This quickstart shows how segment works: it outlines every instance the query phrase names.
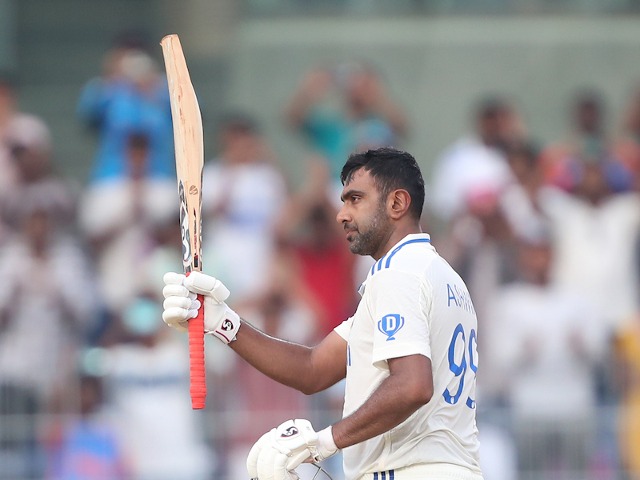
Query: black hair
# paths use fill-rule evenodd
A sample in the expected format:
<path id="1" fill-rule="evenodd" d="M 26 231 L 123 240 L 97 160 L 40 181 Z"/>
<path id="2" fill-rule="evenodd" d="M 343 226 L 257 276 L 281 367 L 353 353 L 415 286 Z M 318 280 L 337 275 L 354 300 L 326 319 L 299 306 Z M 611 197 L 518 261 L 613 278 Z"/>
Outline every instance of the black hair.
<path id="1" fill-rule="evenodd" d="M 380 148 L 351 154 L 342 169 L 340 178 L 343 185 L 347 184 L 352 178 L 355 172 L 361 168 L 370 173 L 383 199 L 392 191 L 396 189 L 404 189 L 409 193 L 411 200 L 409 211 L 415 219 L 421 219 L 425 196 L 425 187 L 421 171 L 414 157 L 407 152 L 387 147 Z"/>
<path id="2" fill-rule="evenodd" d="M 231 131 L 249 134 L 259 134 L 261 130 L 257 120 L 250 114 L 239 111 L 233 111 L 223 114 L 218 121 L 218 130 L 225 131 Z"/>
<path id="3" fill-rule="evenodd" d="M 487 94 L 477 101 L 474 109 L 476 118 L 480 120 L 493 118 L 502 113 L 511 110 L 511 106 L 509 100 L 504 96 L 497 94 Z"/>
<path id="4" fill-rule="evenodd" d="M 539 143 L 532 140 L 517 140 L 519 141 L 506 142 L 500 146 L 505 155 L 509 158 L 515 156 L 522 158 L 527 168 L 532 169 L 539 165 L 540 160 L 541 150 Z"/>
<path id="5" fill-rule="evenodd" d="M 146 149 L 150 148 L 151 140 L 148 134 L 141 132 L 133 132 L 128 135 L 127 141 L 127 146 L 132 149 Z"/>
<path id="6" fill-rule="evenodd" d="M 586 107 L 593 108 L 599 111 L 604 110 L 605 102 L 604 95 L 598 89 L 589 87 L 583 87 L 573 95 L 571 104 L 574 110 Z"/>
<path id="7" fill-rule="evenodd" d="M 112 48 L 118 48 L 133 49 L 142 51 L 151 54 L 152 51 L 149 40 L 149 35 L 144 31 L 136 29 L 126 29 L 116 34 L 112 41 Z"/>

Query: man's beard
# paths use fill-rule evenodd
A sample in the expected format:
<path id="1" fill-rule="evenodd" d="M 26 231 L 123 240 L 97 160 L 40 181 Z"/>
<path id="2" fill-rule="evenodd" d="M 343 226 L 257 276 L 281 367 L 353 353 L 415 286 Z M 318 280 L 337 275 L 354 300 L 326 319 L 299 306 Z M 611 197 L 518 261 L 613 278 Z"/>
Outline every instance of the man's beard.
<path id="1" fill-rule="evenodd" d="M 378 251 L 381 245 L 386 239 L 388 235 L 386 234 L 390 228 L 390 224 L 382 206 L 368 224 L 358 228 L 354 233 L 353 239 L 349 244 L 349 248 L 352 253 L 364 256 L 373 255 Z"/>

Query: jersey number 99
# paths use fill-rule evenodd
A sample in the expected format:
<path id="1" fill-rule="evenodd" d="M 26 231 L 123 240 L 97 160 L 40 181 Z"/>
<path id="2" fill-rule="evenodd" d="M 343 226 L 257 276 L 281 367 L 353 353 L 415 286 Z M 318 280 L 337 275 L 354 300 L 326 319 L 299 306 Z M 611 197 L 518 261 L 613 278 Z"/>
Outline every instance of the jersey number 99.
<path id="1" fill-rule="evenodd" d="M 474 378 L 477 371 L 477 337 L 475 329 L 471 329 L 468 340 L 462 324 L 458 324 L 455 329 L 448 349 L 448 361 L 450 370 L 458 380 L 458 386 L 454 393 L 451 392 L 450 388 L 446 388 L 443 394 L 445 401 L 450 404 L 457 404 L 460 399 L 465 383 L 465 378 L 468 368 L 473 372 Z M 465 403 L 470 408 L 475 408 L 475 400 L 468 396 Z"/>

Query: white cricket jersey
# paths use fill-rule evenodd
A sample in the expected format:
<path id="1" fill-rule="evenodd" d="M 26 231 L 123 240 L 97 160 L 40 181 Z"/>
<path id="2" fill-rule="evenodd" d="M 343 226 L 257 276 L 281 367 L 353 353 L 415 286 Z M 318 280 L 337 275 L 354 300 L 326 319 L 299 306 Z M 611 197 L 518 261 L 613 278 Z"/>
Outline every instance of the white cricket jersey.
<path id="1" fill-rule="evenodd" d="M 413 234 L 407 236 L 373 265 L 360 289 L 362 297 L 354 315 L 334 330 L 348 342 L 346 388 L 343 416 L 347 416 L 359 408 L 389 374 L 388 359 L 417 354 L 424 355 L 431 359 L 433 373 L 434 393 L 432 399 L 402 423 L 386 433 L 345 449 L 343 453 L 346 480 L 355 480 L 367 473 L 386 472 L 416 464 L 450 464 L 464 467 L 480 475 L 478 434 L 475 418 L 475 392 L 477 364 L 477 319 L 467 288 L 458 274 L 438 255 L 427 234 Z"/>

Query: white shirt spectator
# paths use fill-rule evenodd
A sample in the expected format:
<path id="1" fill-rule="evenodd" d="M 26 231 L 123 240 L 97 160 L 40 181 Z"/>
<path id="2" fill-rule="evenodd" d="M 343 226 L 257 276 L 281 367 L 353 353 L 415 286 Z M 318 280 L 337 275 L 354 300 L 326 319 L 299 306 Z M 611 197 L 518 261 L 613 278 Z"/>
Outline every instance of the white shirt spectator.
<path id="1" fill-rule="evenodd" d="M 470 196 L 485 190 L 499 191 L 513 180 L 509 166 L 503 156 L 496 149 L 486 146 L 476 136 L 469 136 L 459 140 L 449 147 L 437 161 L 434 168 L 432 184 L 431 208 L 436 216 L 446 221 L 464 211 L 467 200 Z"/>
<path id="2" fill-rule="evenodd" d="M 274 225 L 286 201 L 287 192 L 284 180 L 279 171 L 270 164 L 257 162 L 227 165 L 221 162 L 216 161 L 205 166 L 203 182 L 203 207 L 207 217 L 204 227 L 203 252 L 203 261 L 204 269 L 215 273 L 229 288 L 234 294 L 234 302 L 256 293 L 263 287 L 264 278 L 270 262 L 273 244 Z"/>
<path id="3" fill-rule="evenodd" d="M 517 417 L 549 419 L 583 417 L 592 412 L 595 405 L 594 366 L 601 357 L 605 347 L 600 324 L 589 304 L 581 297 L 561 288 L 516 283 L 503 288 L 495 297 L 490 313 L 492 328 L 486 333 L 492 335 L 485 351 L 492 358 L 491 365 L 501 370 L 504 388 Z"/>
<path id="4" fill-rule="evenodd" d="M 622 194 L 611 196 L 595 206 L 581 199 L 558 190 L 552 190 L 541 197 L 541 206 L 550 219 L 554 237 L 555 259 L 552 277 L 559 287 L 574 290 L 590 300 L 603 320 L 611 328 L 638 311 L 638 281 L 634 258 L 637 236 L 640 229 L 640 198 L 635 194 Z"/>
<path id="5" fill-rule="evenodd" d="M 7 323 L 0 331 L 0 382 L 11 382 L 34 389 L 44 399 L 54 392 L 54 386 L 75 368 L 75 353 L 81 344 L 82 336 L 89 329 L 96 303 L 95 289 L 84 253 L 70 240 L 60 238 L 54 241 L 48 251 L 46 259 L 34 257 L 21 236 L 17 236 L 4 247 L 0 256 L 0 277 L 4 283 L 0 293 L 0 311 L 11 311 Z"/>
<path id="6" fill-rule="evenodd" d="M 87 236 L 101 244 L 98 250 L 97 266 L 101 293 L 108 307 L 112 310 L 117 311 L 125 307 L 137 292 L 136 275 L 131 275 L 145 257 L 144 250 L 150 242 L 148 226 L 155 220 L 175 215 L 178 210 L 178 191 L 175 181 L 156 179 L 148 179 L 138 186 L 128 178 L 101 182 L 90 187 L 85 193 L 80 205 L 80 225 Z"/>
<path id="7" fill-rule="evenodd" d="M 178 478 L 192 480 L 203 480 L 209 478 L 214 458 L 213 452 L 207 449 L 199 422 L 203 419 L 192 412 L 189 398 L 188 357 L 185 353 L 186 343 L 172 339 L 164 340 L 151 347 L 136 343 L 118 345 L 109 349 L 107 360 L 108 370 L 106 381 L 109 406 L 114 417 L 118 419 L 119 436 L 136 480 L 172 480 Z"/>

